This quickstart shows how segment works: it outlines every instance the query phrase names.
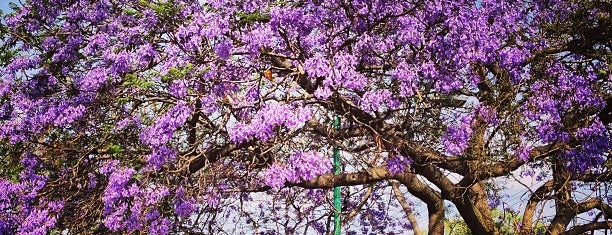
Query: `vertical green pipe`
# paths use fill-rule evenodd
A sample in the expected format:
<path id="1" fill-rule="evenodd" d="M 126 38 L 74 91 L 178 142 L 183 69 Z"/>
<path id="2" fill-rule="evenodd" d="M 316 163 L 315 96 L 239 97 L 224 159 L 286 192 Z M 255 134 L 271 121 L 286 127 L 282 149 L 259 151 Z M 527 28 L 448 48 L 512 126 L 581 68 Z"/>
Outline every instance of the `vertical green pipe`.
<path id="1" fill-rule="evenodd" d="M 341 229 L 341 222 L 340 218 L 341 208 L 341 188 L 337 185 L 334 189 L 334 208 L 335 212 L 334 217 L 334 235 L 340 235 Z M 340 174 L 341 170 L 340 161 L 340 150 L 338 146 L 335 145 L 333 155 L 333 170 L 335 175 Z M 338 131 L 340 124 L 340 119 L 336 116 L 333 122 L 333 128 Z"/>

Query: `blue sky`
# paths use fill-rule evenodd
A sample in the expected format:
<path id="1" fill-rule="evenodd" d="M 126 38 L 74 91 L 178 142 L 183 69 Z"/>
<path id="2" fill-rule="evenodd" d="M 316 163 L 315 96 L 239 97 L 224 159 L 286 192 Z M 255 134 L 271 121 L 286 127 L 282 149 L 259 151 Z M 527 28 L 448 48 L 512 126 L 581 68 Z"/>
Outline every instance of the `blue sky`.
<path id="1" fill-rule="evenodd" d="M 0 11 L 1 9 L 3 13 L 8 13 L 10 11 L 9 4 L 11 2 L 16 2 L 13 0 L 0 0 Z"/>

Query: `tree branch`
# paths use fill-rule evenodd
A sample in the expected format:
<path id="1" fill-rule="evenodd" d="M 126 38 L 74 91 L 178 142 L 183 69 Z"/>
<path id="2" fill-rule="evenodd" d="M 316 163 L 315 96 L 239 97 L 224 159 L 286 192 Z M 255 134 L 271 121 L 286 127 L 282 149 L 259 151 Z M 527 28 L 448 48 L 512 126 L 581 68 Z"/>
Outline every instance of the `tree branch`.
<path id="1" fill-rule="evenodd" d="M 410 206 L 407 202 L 403 194 L 399 188 L 399 184 L 395 181 L 390 182 L 392 189 L 396 198 L 400 204 L 406 215 L 409 222 L 410 222 L 413 229 L 415 235 L 423 235 L 422 231 L 421 231 L 416 218 Z"/>
<path id="2" fill-rule="evenodd" d="M 553 191 L 554 180 L 551 179 L 537 189 L 531 196 L 527 204 L 523 214 L 521 234 L 528 234 L 532 231 L 533 227 L 533 218 L 535 214 L 535 211 L 539 202 L 545 199 L 545 195 Z"/>
<path id="3" fill-rule="evenodd" d="M 577 235 L 585 233 L 589 231 L 591 231 L 603 229 L 612 229 L 612 221 L 601 221 L 599 222 L 593 222 L 586 224 L 572 227 L 571 229 L 566 231 L 561 234 L 563 235 Z"/>

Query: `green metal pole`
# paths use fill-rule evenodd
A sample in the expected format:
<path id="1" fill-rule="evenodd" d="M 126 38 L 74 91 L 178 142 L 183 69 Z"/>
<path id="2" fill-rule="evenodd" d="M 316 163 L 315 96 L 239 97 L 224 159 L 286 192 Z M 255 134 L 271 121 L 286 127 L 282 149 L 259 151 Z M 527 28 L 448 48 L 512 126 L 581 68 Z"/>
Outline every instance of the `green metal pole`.
<path id="1" fill-rule="evenodd" d="M 341 188 L 337 185 L 334 189 L 334 208 L 335 212 L 334 217 L 334 235 L 340 235 L 341 229 L 341 222 L 340 218 L 341 208 Z M 340 174 L 341 170 L 340 161 L 340 150 L 338 146 L 335 146 L 333 154 L 333 172 L 335 175 Z M 340 123 L 340 119 L 336 116 L 333 122 L 333 129 L 339 129 Z"/>

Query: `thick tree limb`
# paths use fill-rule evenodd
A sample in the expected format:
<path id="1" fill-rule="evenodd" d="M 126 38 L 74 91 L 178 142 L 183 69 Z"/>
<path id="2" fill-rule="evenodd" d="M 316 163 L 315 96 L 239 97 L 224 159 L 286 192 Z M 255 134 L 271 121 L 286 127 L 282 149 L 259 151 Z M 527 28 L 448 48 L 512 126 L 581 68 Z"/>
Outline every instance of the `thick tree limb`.
<path id="1" fill-rule="evenodd" d="M 533 220 L 538 203 L 545 199 L 545 195 L 549 194 L 553 190 L 554 180 L 549 180 L 543 185 L 538 188 L 531 196 L 527 204 L 523 214 L 521 234 L 529 234 L 533 229 Z"/>
<path id="2" fill-rule="evenodd" d="M 492 178 L 506 175 L 517 169 L 526 163 L 522 160 L 518 158 L 513 158 L 509 161 L 499 162 L 493 165 L 487 167 L 483 170 L 481 174 L 478 174 L 478 179 L 483 180 L 488 178 Z M 529 156 L 529 162 L 536 161 L 551 155 L 557 152 L 561 145 L 556 143 L 534 148 L 530 151 Z M 459 183 L 463 186 L 465 184 Z"/>
<path id="3" fill-rule="evenodd" d="M 215 162 L 222 157 L 234 151 L 251 145 L 251 142 L 244 142 L 237 144 L 230 144 L 223 147 L 214 148 L 200 156 L 200 155 L 196 156 L 189 160 L 188 171 L 192 174 L 198 171 L 208 163 L 212 163 Z"/>
<path id="4" fill-rule="evenodd" d="M 429 234 L 443 234 L 444 230 L 444 207 L 443 200 L 440 193 L 436 192 L 428 186 L 418 180 L 415 174 L 409 172 L 393 175 L 383 166 L 377 167 L 361 172 L 339 174 L 335 175 L 330 173 L 316 177 L 313 179 L 296 183 L 286 182 L 285 187 L 298 187 L 314 189 L 330 189 L 337 186 L 352 186 L 369 184 L 385 180 L 395 179 L 406 186 L 409 192 L 427 204 L 429 216 Z M 224 192 L 260 192 L 270 190 L 271 186 L 261 186 L 261 187 L 227 190 Z"/>
<path id="5" fill-rule="evenodd" d="M 592 209 L 598 209 L 600 210 L 609 217 L 612 217 L 612 207 L 603 202 L 600 198 L 592 198 L 585 201 L 569 206 L 561 206 L 557 204 L 556 206 L 562 208 L 556 210 L 558 211 L 548 227 L 547 234 L 559 234 L 565 230 L 572 218 L 573 218 L 578 214 L 586 212 Z"/>
<path id="6" fill-rule="evenodd" d="M 385 167 L 375 167 L 363 172 L 351 173 L 340 174 L 336 175 L 330 173 L 316 177 L 313 179 L 308 181 L 304 181 L 297 183 L 287 183 L 286 186 L 295 186 L 312 189 L 325 188 L 329 189 L 338 186 L 351 186 L 369 184 L 377 182 L 383 180 L 392 179 L 392 176 Z"/>
<path id="7" fill-rule="evenodd" d="M 578 226 L 575 226 L 569 230 L 566 231 L 561 234 L 563 235 L 577 235 L 585 233 L 589 231 L 591 231 L 603 229 L 612 229 L 612 221 L 601 221 L 599 222 L 594 222 Z"/>
<path id="8" fill-rule="evenodd" d="M 445 210 L 443 200 L 441 194 L 435 191 L 430 187 L 417 179 L 416 175 L 408 172 L 403 173 L 394 176 L 395 179 L 399 181 L 406 186 L 409 192 L 416 197 L 427 204 L 429 220 L 428 229 L 429 227 L 429 234 L 435 235 L 436 234 L 444 234 L 444 226 Z"/>
<path id="9" fill-rule="evenodd" d="M 466 191 L 451 200 L 454 203 L 462 217 L 470 229 L 473 234 L 497 234 L 498 232 L 492 217 L 487 195 L 485 191 L 485 186 L 483 182 L 477 182 L 466 189 Z"/>
<path id="10" fill-rule="evenodd" d="M 418 224 L 416 217 L 413 212 L 411 207 L 410 206 L 407 202 L 403 194 L 399 188 L 399 184 L 397 182 L 393 181 L 391 183 L 392 189 L 396 198 L 400 204 L 406 215 L 409 222 L 410 222 L 413 229 L 415 235 L 423 235 L 423 234 Z"/>

